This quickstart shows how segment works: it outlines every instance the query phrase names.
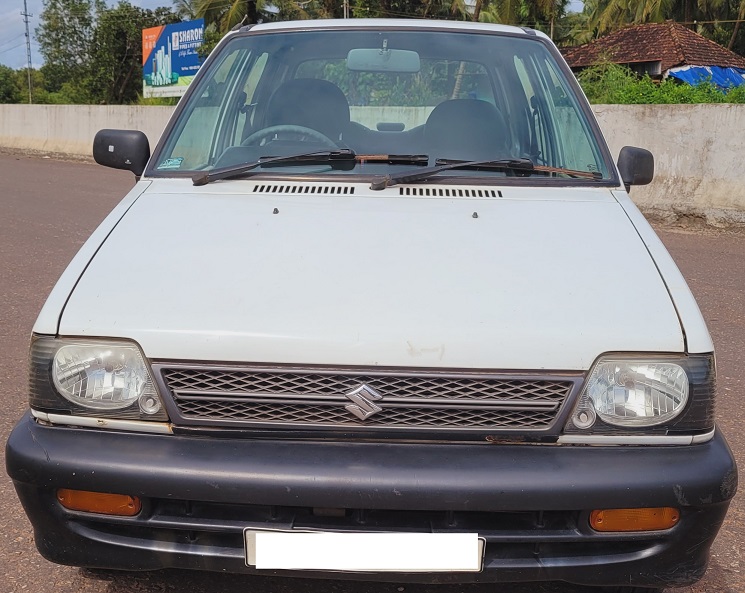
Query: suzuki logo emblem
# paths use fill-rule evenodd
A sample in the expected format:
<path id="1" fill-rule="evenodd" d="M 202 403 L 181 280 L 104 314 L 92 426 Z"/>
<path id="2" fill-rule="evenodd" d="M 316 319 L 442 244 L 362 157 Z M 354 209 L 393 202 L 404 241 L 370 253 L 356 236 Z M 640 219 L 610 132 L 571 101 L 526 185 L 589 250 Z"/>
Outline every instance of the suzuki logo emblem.
<path id="1" fill-rule="evenodd" d="M 369 386 L 364 384 L 359 387 L 345 394 L 345 396 L 353 402 L 344 407 L 362 421 L 376 413 L 382 411 L 382 407 L 373 402 L 382 399 L 382 396 Z"/>

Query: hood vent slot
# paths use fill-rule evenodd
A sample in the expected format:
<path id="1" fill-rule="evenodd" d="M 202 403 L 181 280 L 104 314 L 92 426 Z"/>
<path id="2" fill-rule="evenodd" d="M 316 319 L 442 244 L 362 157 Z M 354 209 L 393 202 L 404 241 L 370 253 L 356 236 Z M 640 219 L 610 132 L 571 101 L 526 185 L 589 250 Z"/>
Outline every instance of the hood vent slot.
<path id="1" fill-rule="evenodd" d="M 502 198 L 502 193 L 500 190 L 482 189 L 426 187 L 399 187 L 399 195 L 404 196 L 448 197 L 463 198 Z"/>
<path id="2" fill-rule="evenodd" d="M 303 194 L 326 195 L 353 195 L 355 190 L 354 186 L 324 185 L 309 185 L 301 184 L 297 185 L 289 184 L 263 184 L 254 186 L 254 193 L 260 193 L 283 194 Z"/>

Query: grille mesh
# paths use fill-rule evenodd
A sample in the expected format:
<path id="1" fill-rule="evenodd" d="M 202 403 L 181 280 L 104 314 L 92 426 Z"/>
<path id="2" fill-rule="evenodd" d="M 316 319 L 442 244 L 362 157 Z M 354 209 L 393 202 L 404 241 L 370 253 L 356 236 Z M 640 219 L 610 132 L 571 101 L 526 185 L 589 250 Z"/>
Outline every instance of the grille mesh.
<path id="1" fill-rule="evenodd" d="M 182 421 L 189 423 L 266 425 L 290 427 L 357 427 L 384 428 L 545 430 L 551 426 L 574 385 L 573 379 L 527 378 L 481 375 L 476 376 L 460 375 L 346 373 L 249 369 L 169 368 L 159 368 L 164 383 L 170 392 Z M 353 402 L 345 395 L 364 384 L 381 395 L 374 403 L 382 409 L 361 421 L 345 407 Z"/>

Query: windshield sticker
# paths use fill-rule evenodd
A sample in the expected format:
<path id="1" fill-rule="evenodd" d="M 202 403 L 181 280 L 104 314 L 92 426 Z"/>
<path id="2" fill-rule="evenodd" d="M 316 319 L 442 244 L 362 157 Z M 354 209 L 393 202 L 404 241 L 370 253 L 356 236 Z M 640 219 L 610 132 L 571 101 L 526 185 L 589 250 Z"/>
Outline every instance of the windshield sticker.
<path id="1" fill-rule="evenodd" d="M 157 168 L 158 170 L 171 169 L 179 169 L 184 159 L 183 157 L 176 157 L 174 158 L 169 158 L 164 160 Z"/>

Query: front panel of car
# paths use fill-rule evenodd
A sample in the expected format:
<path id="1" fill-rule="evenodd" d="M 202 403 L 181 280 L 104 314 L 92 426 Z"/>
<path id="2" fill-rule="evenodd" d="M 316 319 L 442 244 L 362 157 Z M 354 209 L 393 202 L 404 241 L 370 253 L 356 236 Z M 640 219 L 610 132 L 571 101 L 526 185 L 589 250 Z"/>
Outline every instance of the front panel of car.
<path id="1" fill-rule="evenodd" d="M 570 74 L 545 36 L 505 27 L 367 22 L 267 25 L 225 39 L 179 106 L 137 189 L 109 218 L 73 263 L 41 314 L 31 346 L 30 411 L 8 441 L 8 471 L 33 523 L 40 552 L 56 562 L 127 569 L 175 567 L 254 573 L 256 531 L 412 534 L 469 534 L 480 541 L 477 572 L 324 573 L 297 571 L 291 574 L 444 582 L 560 579 L 583 584 L 659 586 L 690 583 L 703 574 L 711 544 L 738 484 L 734 460 L 714 423 L 715 361 L 706 327 L 682 278 L 624 193 L 597 125 Z"/>

